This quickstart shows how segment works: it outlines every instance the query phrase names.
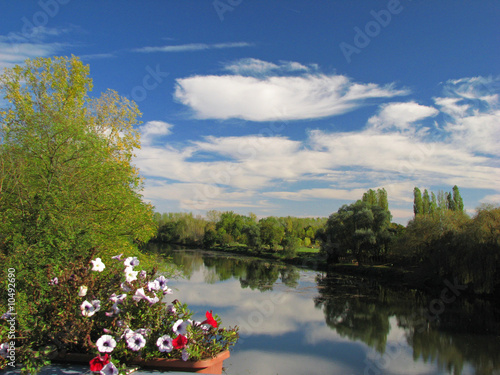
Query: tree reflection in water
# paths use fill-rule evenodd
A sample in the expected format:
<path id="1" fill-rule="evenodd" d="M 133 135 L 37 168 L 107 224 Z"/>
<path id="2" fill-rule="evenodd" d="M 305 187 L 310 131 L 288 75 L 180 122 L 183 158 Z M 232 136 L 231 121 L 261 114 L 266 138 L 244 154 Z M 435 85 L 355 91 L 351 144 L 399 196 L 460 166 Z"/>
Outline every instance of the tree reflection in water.
<path id="1" fill-rule="evenodd" d="M 358 277 L 333 274 L 316 277 L 317 293 L 314 299 L 315 308 L 322 310 L 327 325 L 342 337 L 365 343 L 380 357 L 387 357 L 393 349 L 395 332 L 401 335 L 398 342 L 405 350 L 412 349 L 415 362 L 437 363 L 441 373 L 458 374 L 467 373 L 472 365 L 475 374 L 500 374 L 500 310 L 488 301 L 468 298 L 462 294 L 452 302 L 443 304 L 443 309 L 436 315 L 437 304 L 430 302 L 440 300 L 441 290 L 431 295 L 405 289 L 384 288 L 375 282 Z M 186 250 L 180 251 L 168 251 L 163 247 L 160 253 L 167 256 L 183 273 L 187 279 L 200 270 L 205 282 L 210 284 L 231 279 L 239 281 L 241 288 L 270 292 L 276 284 L 282 283 L 288 287 L 290 294 L 305 286 L 298 268 L 255 258 L 233 256 L 228 254 Z M 307 280 L 307 288 L 311 287 L 312 278 Z"/>
<path id="2" fill-rule="evenodd" d="M 315 299 L 315 306 L 324 312 L 326 324 L 343 337 L 364 342 L 382 355 L 386 352 L 387 339 L 391 326 L 390 319 L 395 318 L 398 326 L 404 329 L 407 343 L 412 347 L 414 360 L 422 359 L 426 362 L 436 361 L 440 369 L 455 374 L 461 374 L 466 362 L 474 366 L 476 374 L 493 374 L 500 370 L 500 318 L 495 312 L 496 308 L 489 302 L 481 300 L 470 300 L 465 297 L 458 298 L 437 315 L 430 313 L 431 301 L 435 300 L 437 296 L 427 296 L 416 291 L 387 289 L 376 284 L 360 278 L 342 275 L 330 274 L 317 278 L 319 295 Z"/>

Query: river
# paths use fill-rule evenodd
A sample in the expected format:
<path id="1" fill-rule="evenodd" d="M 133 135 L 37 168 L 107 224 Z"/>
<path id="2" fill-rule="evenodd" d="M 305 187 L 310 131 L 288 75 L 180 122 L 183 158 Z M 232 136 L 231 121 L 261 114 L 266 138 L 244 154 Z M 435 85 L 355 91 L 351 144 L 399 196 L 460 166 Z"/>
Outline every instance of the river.
<path id="1" fill-rule="evenodd" d="M 371 374 L 500 374 L 500 318 L 488 301 L 466 299 L 461 288 L 451 280 L 443 281 L 443 289 L 430 296 L 416 291 L 383 288 L 373 281 L 350 276 L 318 272 L 258 259 L 198 250 L 172 250 L 157 246 L 156 251 L 166 255 L 185 275 L 169 283 L 175 291 L 171 297 L 186 303 L 196 312 L 195 319 L 203 321 L 205 311 L 212 310 L 221 317 L 224 326 L 238 325 L 240 329 L 240 340 L 224 363 L 226 374 L 290 375 Z"/>

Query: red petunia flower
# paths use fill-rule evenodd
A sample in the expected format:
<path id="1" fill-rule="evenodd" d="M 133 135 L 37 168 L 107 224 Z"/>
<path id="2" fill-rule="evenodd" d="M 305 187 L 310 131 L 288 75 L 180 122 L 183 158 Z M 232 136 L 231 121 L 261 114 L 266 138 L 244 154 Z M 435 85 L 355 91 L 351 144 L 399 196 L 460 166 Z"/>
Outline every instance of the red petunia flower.
<path id="1" fill-rule="evenodd" d="M 102 370 L 103 367 L 109 363 L 109 356 L 110 355 L 106 354 L 103 356 L 98 356 L 94 358 L 89 362 L 90 364 L 90 370 L 94 372 L 98 372 Z"/>
<path id="2" fill-rule="evenodd" d="M 188 341 L 188 340 L 185 336 L 181 335 L 178 335 L 172 342 L 173 347 L 177 349 L 183 349 L 186 345 Z"/>
<path id="3" fill-rule="evenodd" d="M 207 311 L 206 314 L 207 319 L 200 324 L 208 324 L 217 329 L 218 325 L 217 321 L 213 318 L 212 313 L 212 311 Z"/>

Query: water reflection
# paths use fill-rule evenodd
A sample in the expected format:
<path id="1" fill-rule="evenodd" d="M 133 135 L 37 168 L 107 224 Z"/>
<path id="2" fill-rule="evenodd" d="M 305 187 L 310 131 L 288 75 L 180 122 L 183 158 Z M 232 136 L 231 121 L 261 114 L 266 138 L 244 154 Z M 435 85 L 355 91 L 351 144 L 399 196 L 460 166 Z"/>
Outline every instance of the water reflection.
<path id="1" fill-rule="evenodd" d="M 326 324 L 342 336 L 354 340 L 361 340 L 383 356 L 387 351 L 387 340 L 391 327 L 391 319 L 395 318 L 396 325 L 403 329 L 405 342 L 411 346 L 414 360 L 422 360 L 427 363 L 436 361 L 439 369 L 452 374 L 462 374 L 467 363 L 473 366 L 476 374 L 491 374 L 500 369 L 500 360 L 499 319 L 493 313 L 495 309 L 490 302 L 457 298 L 451 303 L 445 304 L 441 299 L 413 291 L 403 290 L 399 291 L 383 288 L 372 283 L 364 282 L 357 278 L 335 275 L 328 275 L 318 278 L 318 287 L 319 295 L 315 299 L 316 306 L 322 309 L 325 315 Z"/>
<path id="2" fill-rule="evenodd" d="M 414 291 L 386 289 L 372 282 L 358 278 L 331 274 L 320 274 L 263 260 L 197 251 L 170 251 L 170 259 L 186 274 L 186 279 L 176 281 L 179 291 L 175 296 L 201 312 L 212 307 L 223 317 L 225 325 L 240 325 L 241 339 L 227 364 L 228 374 L 487 374 L 500 374 L 500 324 L 497 312 L 488 301 L 471 301 L 461 295 L 451 303 L 439 304 L 440 294 L 429 296 Z"/>

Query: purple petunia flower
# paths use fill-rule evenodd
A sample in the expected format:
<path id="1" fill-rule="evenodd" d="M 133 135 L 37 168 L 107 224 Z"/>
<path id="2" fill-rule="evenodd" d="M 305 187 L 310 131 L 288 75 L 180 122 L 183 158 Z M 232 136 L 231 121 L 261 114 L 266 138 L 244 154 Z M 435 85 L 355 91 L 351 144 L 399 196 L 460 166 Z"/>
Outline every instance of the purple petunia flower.
<path id="1" fill-rule="evenodd" d="M 160 276 L 154 281 L 158 282 L 159 288 L 159 290 L 164 290 L 168 289 L 167 282 L 170 281 L 163 276 Z"/>
<path id="2" fill-rule="evenodd" d="M 104 366 L 100 372 L 100 374 L 107 375 L 115 375 L 119 374 L 119 372 L 115 365 L 111 362 L 110 362 Z"/>
<path id="3" fill-rule="evenodd" d="M 188 326 L 192 324 L 192 321 L 188 319 L 188 320 L 185 321 L 181 319 L 178 319 L 174 324 L 172 329 L 174 333 L 178 334 L 179 335 L 186 335 L 187 329 Z"/>
<path id="4" fill-rule="evenodd" d="M 185 348 L 184 348 L 182 352 L 182 359 L 183 361 L 187 361 L 189 357 L 189 354 Z"/>
<path id="5" fill-rule="evenodd" d="M 125 267 L 133 267 L 139 265 L 139 259 L 138 261 L 137 257 L 129 257 L 125 259 L 124 263 Z"/>
<path id="6" fill-rule="evenodd" d="M 0 356 L 4 358 L 6 358 L 8 354 L 9 344 L 7 343 L 4 343 L 0 344 Z"/>

